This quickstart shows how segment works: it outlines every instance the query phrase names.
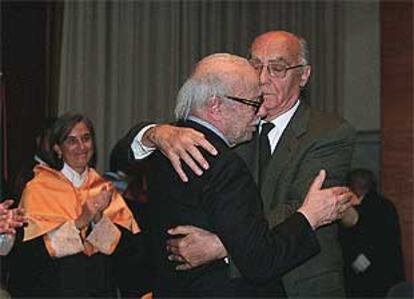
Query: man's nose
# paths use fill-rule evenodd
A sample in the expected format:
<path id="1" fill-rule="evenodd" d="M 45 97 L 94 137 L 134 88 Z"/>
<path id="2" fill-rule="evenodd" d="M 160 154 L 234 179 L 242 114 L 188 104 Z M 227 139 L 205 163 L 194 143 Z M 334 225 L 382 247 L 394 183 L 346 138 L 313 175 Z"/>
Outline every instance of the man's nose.
<path id="1" fill-rule="evenodd" d="M 263 65 L 260 72 L 259 80 L 261 85 L 267 84 L 269 82 L 270 76 L 268 71 L 268 67 L 267 65 Z"/>
<path id="2" fill-rule="evenodd" d="M 262 119 L 266 118 L 267 114 L 267 110 L 264 106 L 263 104 L 262 104 L 256 114 L 256 116 L 257 116 L 261 119 Z"/>

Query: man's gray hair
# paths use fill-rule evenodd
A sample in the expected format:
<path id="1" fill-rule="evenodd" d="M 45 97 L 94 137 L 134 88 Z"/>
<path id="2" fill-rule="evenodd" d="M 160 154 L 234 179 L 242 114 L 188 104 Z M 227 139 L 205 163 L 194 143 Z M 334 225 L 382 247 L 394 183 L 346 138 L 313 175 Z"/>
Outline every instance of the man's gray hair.
<path id="1" fill-rule="evenodd" d="M 192 110 L 197 110 L 203 107 L 213 96 L 223 96 L 231 94 L 233 86 L 236 81 L 240 84 L 246 84 L 243 77 L 239 72 L 246 70 L 241 68 L 246 67 L 251 68 L 247 60 L 241 57 L 227 53 L 215 53 L 204 58 L 199 62 L 191 76 L 184 84 L 181 88 L 178 94 L 175 110 L 176 119 L 186 120 Z M 230 101 L 223 98 L 223 101 Z"/>
<path id="2" fill-rule="evenodd" d="M 309 54 L 309 50 L 307 42 L 303 37 L 297 36 L 299 41 L 300 47 L 299 57 L 300 61 L 299 63 L 305 65 L 309 63 L 310 59 Z"/>
<path id="3" fill-rule="evenodd" d="M 206 105 L 209 99 L 214 96 L 223 96 L 231 93 L 230 86 L 218 78 L 218 77 L 211 74 L 202 77 L 194 78 L 189 78 L 180 89 L 177 98 L 175 110 L 175 116 L 177 120 L 186 120 L 192 110 L 201 108 Z"/>

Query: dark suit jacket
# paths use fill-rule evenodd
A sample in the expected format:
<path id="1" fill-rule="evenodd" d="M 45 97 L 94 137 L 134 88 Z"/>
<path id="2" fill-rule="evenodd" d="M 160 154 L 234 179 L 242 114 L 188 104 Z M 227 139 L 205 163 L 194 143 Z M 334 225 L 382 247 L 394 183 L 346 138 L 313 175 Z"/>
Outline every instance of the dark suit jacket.
<path id="1" fill-rule="evenodd" d="M 345 177 L 350 165 L 355 135 L 354 129 L 345 121 L 332 115 L 315 110 L 302 102 L 287 126 L 272 156 L 261 185 L 261 191 L 266 217 L 272 227 L 283 221 L 293 213 L 301 206 L 311 182 L 322 167 L 327 171 L 327 178 L 323 186 L 345 185 Z M 283 280 L 288 296 L 311 296 L 336 297 L 344 295 L 343 268 L 342 254 L 337 234 L 337 223 L 318 228 L 317 234 L 321 247 L 320 253 L 284 276 Z M 256 142 L 239 145 L 236 149 L 240 156 L 246 161 L 255 177 L 257 178 L 257 167 Z"/>
<path id="2" fill-rule="evenodd" d="M 277 281 L 280 275 L 318 252 L 319 246 L 315 235 L 304 216 L 299 213 L 294 213 L 285 222 L 270 230 L 263 214 L 261 198 L 252 177 L 242 159 L 223 142 L 215 133 L 196 123 L 189 121 L 178 125 L 194 128 L 204 133 L 207 138 L 217 149 L 219 153 L 215 158 L 205 153 L 211 168 L 201 177 L 194 176 L 188 168 L 186 173 L 190 175 L 188 184 L 182 182 L 167 159 L 159 151 L 152 155 L 148 183 L 150 219 L 150 227 L 153 238 L 153 251 L 156 257 L 155 262 L 157 272 L 154 292 L 156 296 L 254 296 L 252 285 L 263 285 Z M 227 264 L 221 260 L 197 268 L 190 271 L 181 272 L 175 271 L 175 264 L 167 260 L 166 241 L 169 237 L 166 232 L 167 228 L 186 224 L 194 225 L 213 232 L 217 234 L 227 249 L 232 259 L 242 273 L 242 279 L 232 280 L 229 276 Z"/>

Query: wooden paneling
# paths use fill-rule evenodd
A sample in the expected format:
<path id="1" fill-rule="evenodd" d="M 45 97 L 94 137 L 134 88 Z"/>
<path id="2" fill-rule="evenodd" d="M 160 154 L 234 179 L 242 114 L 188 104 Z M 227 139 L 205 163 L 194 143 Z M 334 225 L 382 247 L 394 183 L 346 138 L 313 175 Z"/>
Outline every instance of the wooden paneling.
<path id="1" fill-rule="evenodd" d="M 381 138 L 382 146 L 381 165 L 382 173 L 381 178 L 383 193 L 395 203 L 399 215 L 402 232 L 402 243 L 405 262 L 406 276 L 409 281 L 413 281 L 413 203 L 414 197 L 413 162 L 413 144 L 414 140 L 413 123 L 413 79 L 412 75 L 413 63 L 413 22 L 412 18 L 413 10 L 413 5 L 411 1 L 386 1 L 381 4 L 381 99 L 382 103 Z"/>

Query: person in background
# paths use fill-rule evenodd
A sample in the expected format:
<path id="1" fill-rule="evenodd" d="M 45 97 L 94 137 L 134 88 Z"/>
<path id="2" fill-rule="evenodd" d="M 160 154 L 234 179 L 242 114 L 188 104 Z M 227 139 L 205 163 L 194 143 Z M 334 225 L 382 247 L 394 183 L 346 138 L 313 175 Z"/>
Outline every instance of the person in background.
<path id="1" fill-rule="evenodd" d="M 21 196 L 27 182 L 31 180 L 34 176 L 34 167 L 39 164 L 43 164 L 47 165 L 49 160 L 48 156 L 50 152 L 49 143 L 49 138 L 52 127 L 57 118 L 54 117 L 50 117 L 45 120 L 44 124 L 40 130 L 40 133 L 36 137 L 36 145 L 35 152 L 33 158 L 30 162 L 23 166 L 12 181 L 9 188 L 8 197 L 15 199 L 15 203 L 19 203 Z"/>
<path id="2" fill-rule="evenodd" d="M 7 190 L 5 190 L 3 198 L 9 198 L 13 200 L 12 207 L 17 207 L 20 201 L 20 198 L 26 183 L 32 179 L 34 175 L 33 169 L 37 164 L 41 163 L 45 164 L 47 160 L 47 153 L 49 149 L 48 144 L 48 140 L 51 127 L 56 119 L 57 118 L 47 118 L 44 123 L 40 131 L 36 137 L 36 149 L 32 160 L 22 166 L 15 176 L 10 179 Z M 7 234 L 2 235 L 2 246 L 4 246 L 2 252 L 4 254 L 9 253 L 15 241 L 18 242 L 22 240 L 22 230 L 18 229 L 16 234 L 11 235 Z M 9 255 L 2 258 L 1 268 L 2 272 L 1 280 L 4 287 L 7 288 L 7 284 L 10 270 L 10 260 L 13 258 Z"/>
<path id="3" fill-rule="evenodd" d="M 25 224 L 26 219 L 23 208 L 16 208 L 12 209 L 11 207 L 15 201 L 8 199 L 0 203 L 0 256 L 4 256 L 8 254 L 12 248 L 15 240 L 16 229 L 21 227 Z"/>
<path id="4" fill-rule="evenodd" d="M 401 238 L 399 222 L 397 211 L 391 201 L 385 198 L 377 192 L 377 185 L 373 172 L 367 169 L 353 169 L 348 176 L 348 186 L 358 196 L 358 200 L 353 203 L 353 209 L 347 210 L 342 219 L 344 226 L 341 230 L 340 238 L 343 250 L 345 265 L 345 277 L 347 296 L 352 297 L 385 297 L 390 288 L 405 279 L 401 246 Z"/>
<path id="5" fill-rule="evenodd" d="M 12 199 L 8 199 L 0 203 L 0 264 L 1 268 L 0 285 L 0 298 L 10 298 L 10 296 L 6 289 L 7 289 L 8 267 L 8 260 L 3 258 L 12 250 L 15 240 L 16 230 L 24 225 L 26 220 L 25 215 L 23 209 L 19 208 L 11 208 L 14 202 Z"/>
<path id="6" fill-rule="evenodd" d="M 10 291 L 13 296 L 58 297 L 116 297 L 116 281 L 113 276 L 113 264 L 117 258 L 121 258 L 124 250 L 140 230 L 131 212 L 118 192 L 93 169 L 96 159 L 95 131 L 90 120 L 81 114 L 67 113 L 58 118 L 51 129 L 49 140 L 50 151 L 48 164 L 39 164 L 34 169 L 35 177 L 27 183 L 22 195 L 20 207 L 25 209 L 28 219 L 28 224 L 24 229 L 24 241 L 16 245 L 15 260 L 19 262 L 12 270 L 10 281 Z"/>

